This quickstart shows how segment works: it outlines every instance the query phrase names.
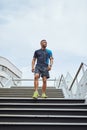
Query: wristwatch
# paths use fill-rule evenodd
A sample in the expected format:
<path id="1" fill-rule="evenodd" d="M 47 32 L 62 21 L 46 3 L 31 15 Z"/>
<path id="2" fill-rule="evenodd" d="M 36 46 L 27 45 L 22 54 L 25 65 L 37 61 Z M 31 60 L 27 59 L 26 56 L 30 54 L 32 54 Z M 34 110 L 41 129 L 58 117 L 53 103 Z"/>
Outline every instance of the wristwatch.
<path id="1" fill-rule="evenodd" d="M 52 64 L 50 64 L 50 67 L 52 67 Z"/>

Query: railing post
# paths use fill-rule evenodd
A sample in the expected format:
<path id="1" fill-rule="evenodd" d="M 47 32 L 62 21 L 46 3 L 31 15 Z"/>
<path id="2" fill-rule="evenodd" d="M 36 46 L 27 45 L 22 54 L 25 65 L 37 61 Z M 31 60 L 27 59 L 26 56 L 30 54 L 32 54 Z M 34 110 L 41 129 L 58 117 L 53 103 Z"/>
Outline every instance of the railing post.
<path id="1" fill-rule="evenodd" d="M 54 88 L 56 85 L 55 86 L 56 81 L 56 77 L 54 80 Z"/>
<path id="2" fill-rule="evenodd" d="M 84 71 L 84 66 L 82 66 L 82 71 L 84 75 L 85 69 Z"/>

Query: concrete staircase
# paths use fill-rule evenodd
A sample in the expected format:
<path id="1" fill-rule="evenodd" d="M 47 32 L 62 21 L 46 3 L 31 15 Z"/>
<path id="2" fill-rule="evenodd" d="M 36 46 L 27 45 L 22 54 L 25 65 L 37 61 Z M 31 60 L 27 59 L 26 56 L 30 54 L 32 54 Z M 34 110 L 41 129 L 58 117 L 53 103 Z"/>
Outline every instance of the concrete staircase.
<path id="1" fill-rule="evenodd" d="M 29 97 L 29 93 L 33 92 L 31 88 L 12 88 L 8 89 L 2 88 L 4 89 L 0 89 L 0 130 L 59 130 L 78 130 L 76 129 L 83 130 L 87 130 L 87 104 L 85 104 L 85 100 L 83 99 L 64 99 L 64 97 L 62 91 L 63 90 L 56 90 L 54 93 L 54 88 L 48 88 L 47 93 L 49 96 L 49 98 L 45 99 L 40 99 L 42 98 L 37 99 L 33 99 Z M 41 89 L 39 89 L 40 94 L 41 93 Z M 60 96 L 60 93 L 62 93 L 62 96 Z M 27 96 L 24 95 L 27 93 Z M 25 93 L 20 93 L 23 92 Z M 56 94 L 57 91 L 57 96 Z M 52 93 L 52 98 L 51 96 Z M 61 97 L 63 98 L 58 98 Z"/>
<path id="2" fill-rule="evenodd" d="M 34 91 L 34 87 L 13 87 L 9 88 L 0 88 L 0 97 L 16 97 L 31 98 L 32 96 Z M 46 91 L 49 98 L 64 98 L 64 96 L 62 90 L 63 89 L 57 89 L 53 87 L 48 87 Z M 41 88 L 40 86 L 38 90 L 40 95 L 41 95 Z"/>

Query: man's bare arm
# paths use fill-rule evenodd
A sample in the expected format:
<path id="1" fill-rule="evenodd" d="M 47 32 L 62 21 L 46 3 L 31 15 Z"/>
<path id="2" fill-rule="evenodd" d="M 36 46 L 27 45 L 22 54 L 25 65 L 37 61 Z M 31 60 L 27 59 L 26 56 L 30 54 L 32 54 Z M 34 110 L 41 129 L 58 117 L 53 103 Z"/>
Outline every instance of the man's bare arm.
<path id="1" fill-rule="evenodd" d="M 50 71 L 52 67 L 53 63 L 53 57 L 50 57 L 50 65 L 48 67 L 48 71 Z"/>
<path id="2" fill-rule="evenodd" d="M 53 57 L 50 57 L 50 67 L 52 67 L 53 63 Z"/>
<path id="3" fill-rule="evenodd" d="M 36 58 L 33 58 L 32 61 L 32 72 L 34 72 L 35 68 L 35 64 Z"/>

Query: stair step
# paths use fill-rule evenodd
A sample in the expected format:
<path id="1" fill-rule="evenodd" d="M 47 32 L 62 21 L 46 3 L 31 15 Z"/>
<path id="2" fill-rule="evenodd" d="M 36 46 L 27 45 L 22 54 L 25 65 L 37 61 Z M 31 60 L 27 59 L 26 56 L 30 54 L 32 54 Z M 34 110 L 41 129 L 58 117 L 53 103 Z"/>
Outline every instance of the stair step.
<path id="1" fill-rule="evenodd" d="M 50 108 L 48 109 L 52 108 L 50 109 L 54 108 L 57 109 L 55 108 L 60 109 L 60 108 L 63 109 L 67 109 L 65 108 L 74 109 L 76 108 L 77 109 L 81 109 L 82 108 L 87 109 L 87 104 L 79 103 L 78 104 L 76 103 L 69 104 L 61 103 L 0 103 L 0 108 Z"/>
<path id="2" fill-rule="evenodd" d="M 34 91 L 34 87 L 32 88 L 0 88 L 0 91 L 24 91 L 29 90 L 30 91 Z M 46 88 L 46 91 L 57 91 L 62 92 L 62 89 L 50 88 Z M 38 91 L 41 91 L 42 89 L 43 88 L 38 88 Z"/>
<path id="3" fill-rule="evenodd" d="M 0 88 L 0 97 L 32 97 L 34 91 L 34 87 L 30 88 L 19 88 L 15 87 L 17 88 Z M 51 88 L 47 88 L 46 91 L 47 94 L 49 98 L 64 98 L 64 93 L 63 95 L 62 89 Z M 40 88 L 38 89 L 40 96 L 42 93 L 42 88 Z"/>
<path id="4" fill-rule="evenodd" d="M 16 130 L 20 130 L 18 129 L 23 130 L 30 130 L 28 129 L 33 130 L 49 130 L 47 129 L 54 130 L 52 129 L 57 130 L 59 129 L 60 130 L 66 130 L 64 129 L 71 130 L 78 130 L 76 129 L 83 130 L 87 130 L 87 123 L 46 123 L 48 122 L 40 123 L 36 123 L 32 122 L 34 123 L 24 122 L 0 122 L 0 129 L 3 130 L 13 130 L 11 129 Z"/>
<path id="5" fill-rule="evenodd" d="M 87 115 L 87 109 L 53 109 L 49 108 L 51 109 L 43 108 L 0 108 L 0 114 L 17 114 L 22 115 L 20 114 L 29 115 L 79 115 L 82 116 L 80 115 L 84 116 Z"/>
<path id="6" fill-rule="evenodd" d="M 66 103 L 70 104 L 71 103 L 84 103 L 85 101 L 85 99 L 71 99 L 57 98 L 45 98 L 47 99 L 37 98 L 39 99 L 28 98 L 24 97 L 26 98 L 20 97 L 22 98 L 18 97 L 0 97 L 0 103 Z"/>
<path id="7" fill-rule="evenodd" d="M 37 122 L 35 123 L 39 122 L 38 123 L 42 122 L 42 123 L 46 122 L 51 123 L 87 123 L 87 116 L 63 116 L 49 115 L 2 115 L 1 113 L 0 118 L 0 122 L 6 122 L 8 119 L 8 122 Z"/>
<path id="8" fill-rule="evenodd" d="M 1 95 L 0 97 L 11 97 L 24 98 L 29 98 L 33 96 L 31 95 Z M 58 97 L 58 95 L 56 96 L 57 95 L 53 96 L 49 95 L 51 96 L 48 95 L 49 98 L 64 98 L 64 97 L 59 95 Z"/>

